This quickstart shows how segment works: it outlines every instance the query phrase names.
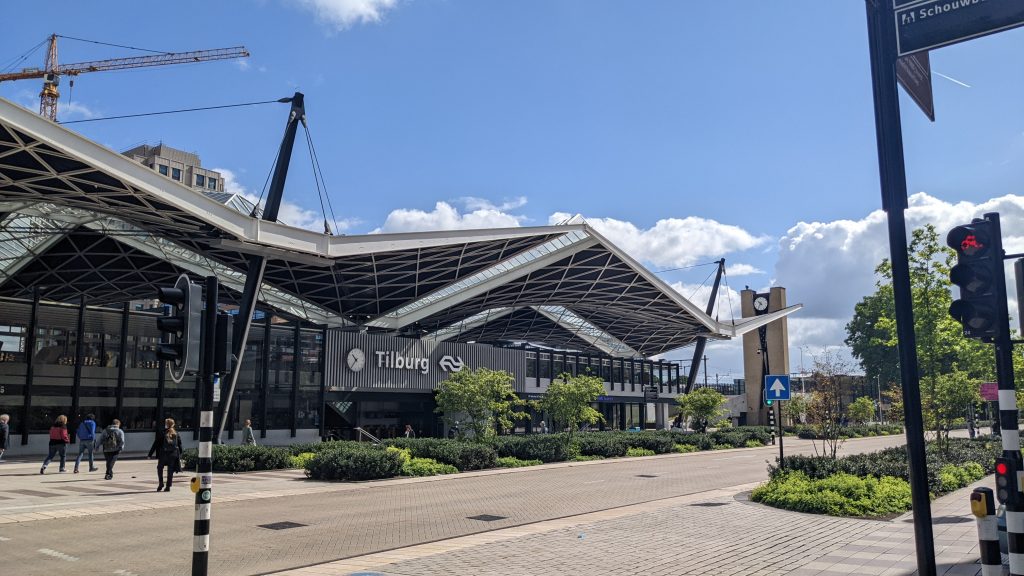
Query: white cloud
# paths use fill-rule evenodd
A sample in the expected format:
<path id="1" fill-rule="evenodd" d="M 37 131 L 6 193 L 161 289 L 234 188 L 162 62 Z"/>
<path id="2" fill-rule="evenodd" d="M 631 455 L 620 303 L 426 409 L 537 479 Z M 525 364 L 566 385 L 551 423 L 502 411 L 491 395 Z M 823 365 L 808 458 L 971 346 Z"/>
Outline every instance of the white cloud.
<path id="1" fill-rule="evenodd" d="M 354 25 L 381 22 L 386 13 L 397 6 L 399 0 L 291 0 L 291 2 L 315 13 L 317 20 L 339 31 L 347 29 Z"/>
<path id="2" fill-rule="evenodd" d="M 752 265 L 743 263 L 726 264 L 726 274 L 729 276 L 741 276 L 759 274 L 764 274 L 764 271 Z"/>
<path id="3" fill-rule="evenodd" d="M 324 220 L 321 214 L 298 205 L 287 200 L 283 200 L 279 211 L 278 220 L 283 223 L 294 227 L 307 229 L 320 233 L 324 232 Z M 250 192 L 240 183 L 232 170 L 223 168 L 212 168 L 216 171 L 220 172 L 224 180 L 224 186 L 225 192 L 239 195 L 255 204 L 259 201 L 259 197 Z M 331 223 L 332 231 L 335 234 L 343 233 L 359 221 L 352 219 L 338 221 L 336 225 Z"/>
<path id="4" fill-rule="evenodd" d="M 463 213 L 447 202 L 439 201 L 431 212 L 415 209 L 395 209 L 387 217 L 384 225 L 376 229 L 373 233 L 411 232 L 416 231 L 469 229 L 516 227 L 520 225 L 524 217 L 506 213 L 494 207 L 482 207 Z"/>
<path id="5" fill-rule="evenodd" d="M 69 99 L 67 97 L 58 100 L 57 117 L 59 121 L 66 121 L 84 119 L 89 119 L 98 117 L 99 113 L 86 105 Z M 16 101 L 26 108 L 35 111 L 39 111 L 39 98 L 38 93 L 23 89 L 17 92 L 16 97 Z"/>
<path id="6" fill-rule="evenodd" d="M 240 71 L 247 71 L 251 68 L 251 64 L 247 60 L 243 59 L 237 59 L 233 61 L 233 62 Z"/>
<path id="7" fill-rule="evenodd" d="M 527 204 L 527 198 L 523 195 L 510 200 L 506 199 L 500 204 L 495 204 L 487 199 L 476 197 L 468 196 L 457 199 L 464 204 L 466 209 L 471 211 L 480 209 L 489 210 L 502 211 L 503 212 L 519 208 Z"/>
<path id="8" fill-rule="evenodd" d="M 719 285 L 719 292 L 711 317 L 724 322 L 739 318 L 741 313 L 740 304 L 740 294 L 735 290 L 724 285 Z M 701 310 L 705 310 L 708 301 L 711 294 L 712 284 L 708 283 L 699 285 L 676 282 L 669 285 L 688 300 L 698 306 Z"/>
<path id="9" fill-rule="evenodd" d="M 690 216 L 685 218 L 670 218 L 657 221 L 652 228 L 641 229 L 632 223 L 611 218 L 586 218 L 587 223 L 633 257 L 661 267 L 679 267 L 691 265 L 708 259 L 721 257 L 731 252 L 746 250 L 764 244 L 768 238 L 755 236 L 738 226 L 723 224 L 713 220 Z M 556 212 L 549 217 L 549 223 L 554 224 L 571 217 L 569 213 Z"/>

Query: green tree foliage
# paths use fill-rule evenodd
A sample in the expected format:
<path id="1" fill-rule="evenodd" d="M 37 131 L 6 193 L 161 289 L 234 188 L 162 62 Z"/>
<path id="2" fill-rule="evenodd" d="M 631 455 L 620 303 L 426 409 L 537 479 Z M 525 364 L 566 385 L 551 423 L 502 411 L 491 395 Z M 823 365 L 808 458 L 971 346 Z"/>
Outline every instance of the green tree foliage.
<path id="1" fill-rule="evenodd" d="M 849 373 L 848 365 L 835 354 L 826 349 L 822 354 L 814 359 L 813 376 L 817 387 L 811 395 L 807 410 L 807 420 L 821 444 L 820 455 L 835 459 L 842 440 L 841 426 L 842 414 L 841 404 L 842 392 L 841 380 L 844 375 Z M 813 444 L 815 452 L 819 453 L 817 444 Z"/>
<path id="2" fill-rule="evenodd" d="M 573 376 L 567 373 L 562 373 L 559 378 L 552 382 L 540 403 L 541 409 L 548 413 L 555 421 L 568 426 L 567 443 L 571 443 L 573 434 L 581 424 L 593 424 L 604 421 L 603 415 L 591 406 L 604 391 L 603 381 L 599 377 L 587 375 Z"/>
<path id="3" fill-rule="evenodd" d="M 847 416 L 848 420 L 856 424 L 863 424 L 874 419 L 875 411 L 875 404 L 873 400 L 864 396 L 857 398 L 847 406 Z"/>
<path id="4" fill-rule="evenodd" d="M 724 395 L 712 388 L 704 387 L 692 391 L 688 394 L 677 396 L 676 400 L 680 407 L 680 411 L 684 418 L 690 418 L 690 427 L 694 430 L 702 433 L 706 432 L 708 427 L 718 425 L 728 413 L 724 406 L 727 401 Z"/>
<path id="5" fill-rule="evenodd" d="M 994 380 L 994 356 L 991 347 L 963 337 L 961 325 L 948 314 L 952 298 L 948 275 L 956 254 L 939 242 L 939 234 L 931 224 L 913 231 L 909 249 L 910 276 L 923 413 L 928 426 L 939 437 L 943 437 L 952 417 L 943 399 L 969 397 L 981 381 Z M 902 419 L 902 402 L 893 402 L 892 391 L 899 386 L 896 328 L 890 263 L 886 259 L 875 270 L 879 277 L 876 292 L 866 297 L 855 307 L 854 318 L 847 325 L 847 343 L 862 366 L 869 380 L 878 374 L 889 391 L 883 393 L 893 404 L 889 417 Z M 967 406 L 961 402 L 955 409 L 963 413 Z"/>
<path id="6" fill-rule="evenodd" d="M 965 423 L 967 408 L 980 401 L 980 396 L 978 384 L 971 381 L 967 373 L 955 368 L 951 373 L 940 375 L 937 379 L 934 388 L 922 389 L 922 404 L 933 408 L 924 412 L 925 426 L 936 432 L 936 440 L 941 449 L 945 450 L 949 444 L 949 432 L 951 428 Z"/>
<path id="7" fill-rule="evenodd" d="M 440 384 L 436 397 L 437 407 L 434 411 L 440 413 L 449 427 L 458 421 L 462 426 L 459 431 L 460 437 L 465 434 L 467 428 L 472 432 L 473 440 L 483 441 L 495 436 L 495 428 L 503 430 L 512 428 L 514 421 L 529 418 L 528 414 L 520 409 L 527 403 L 517 397 L 513 388 L 514 376 L 508 372 L 480 368 L 473 370 L 464 370 L 450 374 L 448 378 Z"/>
<path id="8" fill-rule="evenodd" d="M 794 425 L 803 423 L 808 408 L 809 396 L 802 394 L 793 394 L 790 400 L 782 403 L 783 414 L 789 419 L 790 423 Z"/>

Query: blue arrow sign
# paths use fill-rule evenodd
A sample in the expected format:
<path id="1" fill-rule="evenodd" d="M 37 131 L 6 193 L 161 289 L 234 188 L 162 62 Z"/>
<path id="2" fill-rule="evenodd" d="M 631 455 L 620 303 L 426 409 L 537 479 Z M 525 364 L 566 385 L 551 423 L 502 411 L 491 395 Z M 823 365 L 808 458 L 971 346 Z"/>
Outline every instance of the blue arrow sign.
<path id="1" fill-rule="evenodd" d="M 766 400 L 790 400 L 791 396 L 790 381 L 789 375 L 766 375 L 764 383 L 765 396 Z"/>

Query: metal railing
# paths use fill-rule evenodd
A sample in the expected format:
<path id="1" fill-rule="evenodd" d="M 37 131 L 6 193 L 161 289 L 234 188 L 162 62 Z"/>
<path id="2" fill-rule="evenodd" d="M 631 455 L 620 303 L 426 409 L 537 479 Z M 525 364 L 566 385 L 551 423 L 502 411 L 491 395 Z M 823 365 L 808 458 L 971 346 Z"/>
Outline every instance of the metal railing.
<path id="1" fill-rule="evenodd" d="M 381 440 L 364 429 L 360 427 L 356 427 L 353 429 L 359 433 L 357 440 L 361 442 L 364 436 L 372 442 L 377 445 L 382 445 L 382 440 Z"/>

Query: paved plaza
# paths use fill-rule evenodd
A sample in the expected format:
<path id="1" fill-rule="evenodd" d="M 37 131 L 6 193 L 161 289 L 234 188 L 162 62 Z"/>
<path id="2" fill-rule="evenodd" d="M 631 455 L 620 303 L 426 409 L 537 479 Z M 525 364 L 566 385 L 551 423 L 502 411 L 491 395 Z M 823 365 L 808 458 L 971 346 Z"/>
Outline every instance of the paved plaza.
<path id="1" fill-rule="evenodd" d="M 525 469 L 481 471 L 446 477 L 404 478 L 362 483 L 325 483 L 306 480 L 300 470 L 216 475 L 210 574 L 219 576 L 276 573 L 311 576 L 375 573 L 392 576 L 438 574 L 713 574 L 912 574 L 915 570 L 912 527 L 907 517 L 886 521 L 842 519 L 782 511 L 747 502 L 745 494 L 766 477 L 766 464 L 778 451 L 770 447 L 578 463 L 560 463 Z M 38 473 L 38 462 L 0 464 L 0 556 L 11 573 L 140 576 L 189 573 L 193 496 L 183 481 L 170 493 L 156 493 L 154 461 L 128 460 L 119 463 L 115 480 L 104 482 L 102 474 Z M 964 489 L 932 503 L 940 574 L 977 574 L 977 540 Z M 854 439 L 844 444 L 844 453 L 870 451 L 900 442 L 901 437 Z M 809 452 L 810 442 L 787 439 L 787 453 Z M 284 521 L 299 525 L 275 530 Z M 116 545 L 107 545 L 109 534 L 115 534 Z"/>

